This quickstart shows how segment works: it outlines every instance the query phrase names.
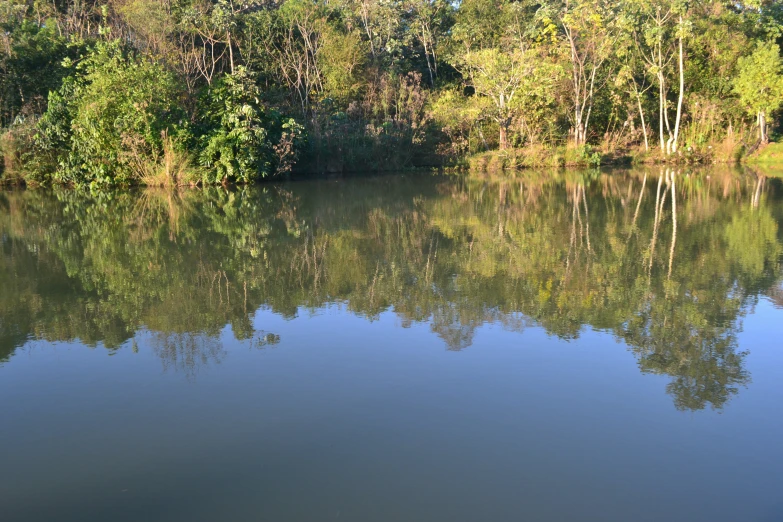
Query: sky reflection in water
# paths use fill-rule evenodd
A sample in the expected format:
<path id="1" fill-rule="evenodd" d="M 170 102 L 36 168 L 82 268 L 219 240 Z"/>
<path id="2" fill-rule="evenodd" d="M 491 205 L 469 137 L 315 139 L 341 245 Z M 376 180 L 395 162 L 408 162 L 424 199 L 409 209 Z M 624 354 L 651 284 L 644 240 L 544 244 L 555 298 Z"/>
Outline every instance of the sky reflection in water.
<path id="1" fill-rule="evenodd" d="M 0 504 L 13 520 L 652 520 L 777 520 L 783 517 L 777 486 L 783 482 L 780 407 L 783 391 L 779 339 L 783 333 L 783 183 L 752 172 L 667 173 L 656 169 L 619 173 L 528 174 L 513 181 L 412 176 L 280 184 L 234 190 L 136 191 L 95 196 L 72 191 L 12 191 L 0 193 L 0 393 L 7 400 L 0 429 L 4 473 L 0 479 Z"/>

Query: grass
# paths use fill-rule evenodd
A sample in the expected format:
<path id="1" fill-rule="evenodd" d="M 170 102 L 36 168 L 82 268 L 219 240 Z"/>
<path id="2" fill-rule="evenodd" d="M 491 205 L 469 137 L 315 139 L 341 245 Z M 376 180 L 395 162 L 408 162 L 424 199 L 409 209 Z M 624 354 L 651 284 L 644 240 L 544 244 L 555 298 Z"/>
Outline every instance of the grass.
<path id="1" fill-rule="evenodd" d="M 524 148 L 490 151 L 470 156 L 467 161 L 470 170 L 481 172 L 511 171 L 532 168 L 548 168 L 634 165 L 678 165 L 739 164 L 745 149 L 741 140 L 733 135 L 721 141 L 715 141 L 696 148 L 682 146 L 675 155 L 668 156 L 662 155 L 659 148 L 651 147 L 649 151 L 640 146 L 627 147 L 601 153 L 589 145 L 580 147 L 569 146 L 529 146 Z M 783 164 L 783 147 L 777 152 Z"/>
<path id="2" fill-rule="evenodd" d="M 21 184 L 25 182 L 25 164 L 23 158 L 29 147 L 31 140 L 31 136 L 34 131 L 34 124 L 26 123 L 3 130 L 0 136 L 0 155 L 2 158 L 2 164 L 0 167 L 0 184 Z"/>
<path id="3" fill-rule="evenodd" d="M 474 155 L 468 158 L 468 163 L 470 170 L 482 172 L 494 172 L 532 168 L 550 168 L 586 166 L 597 166 L 601 160 L 600 156 L 588 146 L 580 147 L 567 146 L 551 147 L 538 145 L 517 149 L 510 149 L 490 151 Z"/>
<path id="4" fill-rule="evenodd" d="M 772 142 L 762 147 L 754 153 L 749 156 L 746 160 L 748 163 L 759 164 L 779 164 L 783 169 L 783 142 Z"/>
<path id="5" fill-rule="evenodd" d="M 163 187 L 196 186 L 201 180 L 201 173 L 195 168 L 189 155 L 176 147 L 171 137 L 164 135 L 162 152 L 161 157 L 139 161 L 137 169 L 139 181 L 142 185 L 153 187 Z"/>
<path id="6" fill-rule="evenodd" d="M 743 162 L 755 171 L 757 175 L 762 175 L 768 177 L 774 177 L 783 178 L 783 142 L 772 142 L 760 148 L 752 154 L 745 158 Z"/>

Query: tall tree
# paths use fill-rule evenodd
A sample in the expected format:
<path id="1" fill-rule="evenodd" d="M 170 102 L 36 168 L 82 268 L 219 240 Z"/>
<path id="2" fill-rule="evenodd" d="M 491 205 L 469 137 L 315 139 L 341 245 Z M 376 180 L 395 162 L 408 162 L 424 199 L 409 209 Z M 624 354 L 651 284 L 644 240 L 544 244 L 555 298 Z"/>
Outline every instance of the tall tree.
<path id="1" fill-rule="evenodd" d="M 594 105 L 596 92 L 605 82 L 606 75 L 605 66 L 614 66 L 610 61 L 619 32 L 616 22 L 616 5 L 608 0 L 567 0 L 559 14 L 559 18 L 563 31 L 571 68 L 570 83 L 573 108 L 572 132 L 575 145 L 582 145 L 587 142 L 590 119 Z"/>
<path id="2" fill-rule="evenodd" d="M 769 139 L 767 128 L 767 117 L 783 105 L 783 62 L 780 56 L 780 49 L 777 44 L 769 42 L 759 44 L 751 56 L 740 59 L 738 64 L 739 72 L 735 82 L 735 91 L 750 114 L 756 117 L 759 130 L 759 138 L 762 143 L 767 143 Z"/>
<path id="3" fill-rule="evenodd" d="M 476 94 L 491 100 L 489 112 L 491 118 L 497 123 L 499 130 L 499 149 L 508 148 L 508 129 L 515 115 L 533 111 L 536 104 L 549 98 L 555 69 L 545 61 L 533 50 L 512 49 L 507 51 L 495 47 L 466 53 L 456 65 L 463 73 L 470 86 L 474 89 Z"/>

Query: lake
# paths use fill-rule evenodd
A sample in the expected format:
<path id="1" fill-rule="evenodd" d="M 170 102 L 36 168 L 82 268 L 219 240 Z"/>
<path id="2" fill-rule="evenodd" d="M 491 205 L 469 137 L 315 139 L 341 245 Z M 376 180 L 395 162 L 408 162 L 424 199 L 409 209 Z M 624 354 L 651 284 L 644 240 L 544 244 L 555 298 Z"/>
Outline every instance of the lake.
<path id="1" fill-rule="evenodd" d="M 289 182 L 234 189 L 136 190 L 96 193 L 74 190 L 4 190 L 0 196 L 0 516 L 5 522 L 392 521 L 760 521 L 783 519 L 783 181 L 751 170 L 666 171 L 524 173 L 514 180 L 421 174 Z"/>

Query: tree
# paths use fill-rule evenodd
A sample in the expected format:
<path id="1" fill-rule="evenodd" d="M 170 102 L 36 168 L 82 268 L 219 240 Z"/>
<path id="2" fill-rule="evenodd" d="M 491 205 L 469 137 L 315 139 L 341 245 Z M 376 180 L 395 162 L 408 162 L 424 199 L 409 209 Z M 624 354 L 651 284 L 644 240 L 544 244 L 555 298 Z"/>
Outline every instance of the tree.
<path id="1" fill-rule="evenodd" d="M 616 13 L 612 3 L 601 0 L 576 0 L 567 2 L 559 14 L 571 67 L 570 83 L 573 108 L 572 130 L 575 145 L 584 145 L 587 141 L 588 130 L 595 99 L 596 91 L 601 86 L 603 69 L 606 64 L 613 65 L 609 60 L 619 33 L 616 23 Z"/>
<path id="2" fill-rule="evenodd" d="M 759 138 L 762 143 L 768 143 L 767 120 L 768 116 L 783 105 L 783 62 L 780 56 L 780 47 L 771 41 L 766 43 L 759 43 L 751 56 L 741 58 L 738 63 L 738 74 L 735 80 L 734 90 L 750 115 L 756 116 L 759 129 Z"/>
<path id="3" fill-rule="evenodd" d="M 413 11 L 412 31 L 422 47 L 431 86 L 435 88 L 435 81 L 438 75 L 438 64 L 440 53 L 440 43 L 446 28 L 450 21 L 453 8 L 449 2 L 442 0 L 409 0 Z"/>
<path id="4" fill-rule="evenodd" d="M 658 86 L 658 110 L 659 141 L 662 154 L 667 154 L 675 151 L 678 140 L 684 94 L 684 46 L 683 42 L 685 25 L 681 15 L 678 19 L 680 23 L 675 27 L 674 21 L 678 14 L 677 7 L 674 2 L 664 0 L 650 2 L 644 1 L 631 3 L 630 12 L 635 24 L 635 40 L 638 51 L 646 63 L 649 74 L 656 79 Z M 668 68 L 677 57 L 680 88 L 678 100 L 678 108 L 674 128 L 670 121 L 669 116 L 667 74 Z M 679 45 L 674 44 L 678 39 Z"/>
<path id="5" fill-rule="evenodd" d="M 638 110 L 644 143 L 645 151 L 649 151 L 648 124 L 644 109 L 644 101 L 647 92 L 654 86 L 646 81 L 645 63 L 638 51 L 633 38 L 634 27 L 632 17 L 626 17 L 622 25 L 621 36 L 618 40 L 616 53 L 619 64 L 619 69 L 615 77 L 615 87 L 622 91 L 633 100 L 629 102 L 629 106 L 634 106 Z M 628 114 L 630 119 L 631 110 L 629 107 Z"/>
<path id="6" fill-rule="evenodd" d="M 214 172 L 212 182 L 236 181 L 245 183 L 273 175 L 279 171 L 289 171 L 289 163 L 295 159 L 297 142 L 301 136 L 302 129 L 294 120 L 282 118 L 276 111 L 269 110 L 260 103 L 258 88 L 243 66 L 238 66 L 232 74 L 223 76 L 216 86 L 207 93 L 206 112 L 203 125 L 209 130 L 200 138 L 203 144 L 200 158 L 201 164 Z"/>
<path id="7" fill-rule="evenodd" d="M 546 103 L 551 94 L 551 90 L 555 69 L 545 61 L 533 50 L 511 49 L 505 52 L 497 47 L 467 52 L 455 66 L 462 70 L 468 84 L 474 89 L 476 94 L 487 98 L 491 101 L 489 115 L 499 126 L 499 149 L 508 148 L 508 129 L 515 115 L 534 111 L 536 104 Z"/>
<path id="8" fill-rule="evenodd" d="M 450 42 L 453 54 L 457 55 L 484 48 L 499 46 L 504 33 L 509 24 L 507 2 L 500 0 L 463 0 L 454 16 L 455 22 L 450 33 Z"/>

